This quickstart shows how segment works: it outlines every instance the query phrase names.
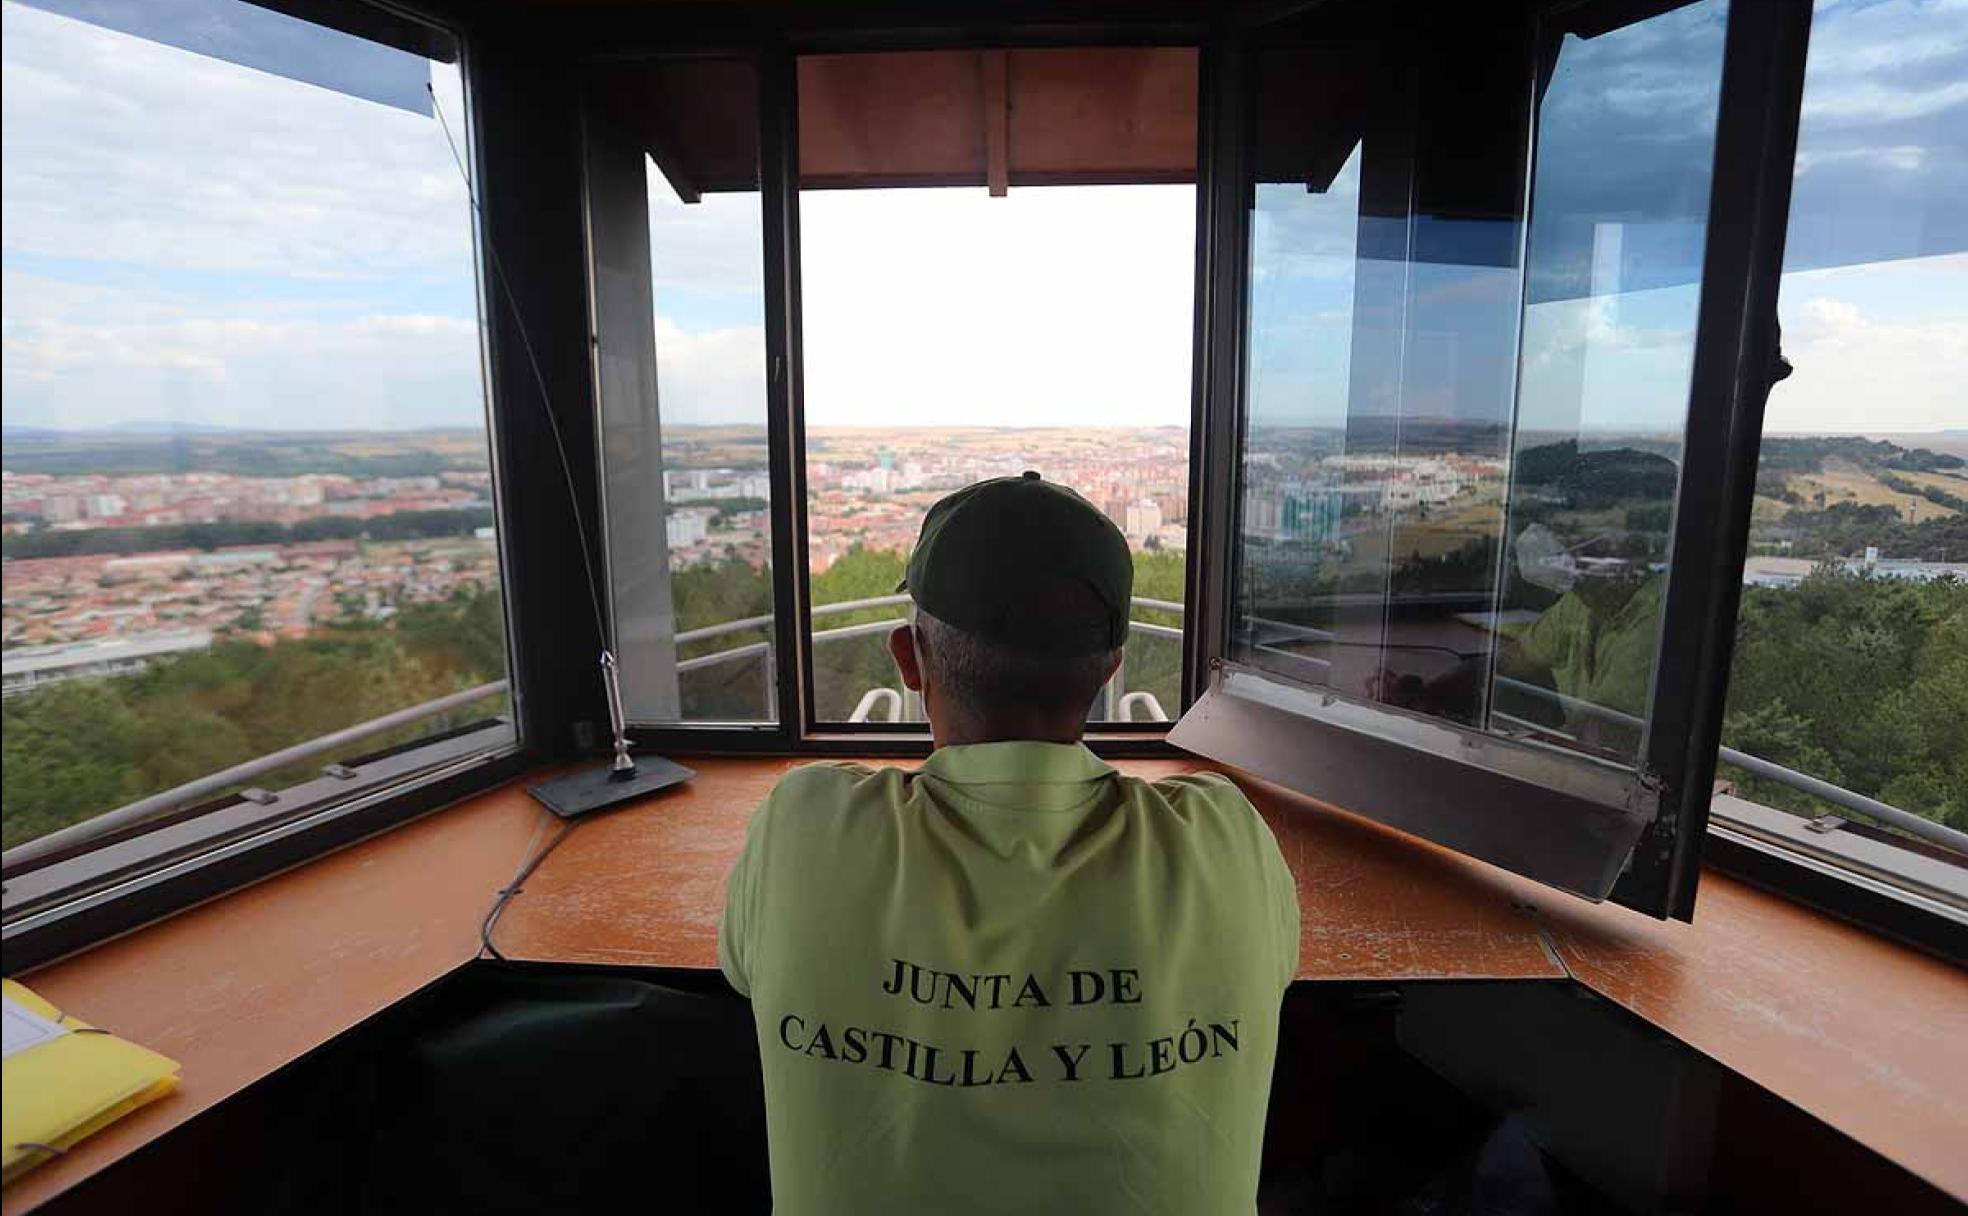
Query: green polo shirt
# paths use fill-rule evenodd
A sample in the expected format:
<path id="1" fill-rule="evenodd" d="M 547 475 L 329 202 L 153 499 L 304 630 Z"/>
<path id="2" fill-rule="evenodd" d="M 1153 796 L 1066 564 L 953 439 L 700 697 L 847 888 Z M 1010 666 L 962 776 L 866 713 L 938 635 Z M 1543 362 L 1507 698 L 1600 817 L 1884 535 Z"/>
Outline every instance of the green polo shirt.
<path id="1" fill-rule="evenodd" d="M 730 883 L 718 950 L 731 985 L 752 999 L 764 1074 L 772 1183 L 777 1213 L 1252 1213 L 1282 995 L 1298 966 L 1299 924 L 1295 885 L 1266 824 L 1227 778 L 1205 773 L 1149 782 L 1121 775 L 1080 745 L 1012 742 L 940 748 L 914 773 L 839 763 L 800 767 L 782 780 L 756 812 Z"/>

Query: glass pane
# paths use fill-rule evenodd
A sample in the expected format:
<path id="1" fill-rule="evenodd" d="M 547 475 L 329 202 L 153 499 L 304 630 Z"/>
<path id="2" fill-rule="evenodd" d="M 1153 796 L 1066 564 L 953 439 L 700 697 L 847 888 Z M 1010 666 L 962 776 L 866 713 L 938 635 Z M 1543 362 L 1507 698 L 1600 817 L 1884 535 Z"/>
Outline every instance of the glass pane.
<path id="1" fill-rule="evenodd" d="M 590 219 L 595 278 L 609 573 L 626 712 L 637 723 L 769 722 L 776 718 L 772 626 L 761 203 L 758 180 L 756 68 L 744 60 L 694 60 L 625 66 L 608 70 L 590 84 L 588 132 Z"/>
<path id="2" fill-rule="evenodd" d="M 1968 12 L 1946 5 L 1888 0 L 1877 4 L 1818 3 L 1814 11 L 1780 305 L 1784 350 L 1796 370 L 1769 398 L 1724 737 L 1724 745 L 1968 831 L 1968 457 L 1968 207 Z M 1849 815 L 1782 782 L 1724 766 L 1743 798 L 1803 814 L 1839 813 L 1849 822 L 1826 840 L 1866 832 Z"/>
<path id="3" fill-rule="evenodd" d="M 1357 42 L 1270 45 L 1258 57 L 1244 462 L 1233 657 L 1278 674 L 1405 710 L 1634 760 L 1649 691 L 1684 419 L 1719 84 L 1725 5 L 1709 0 L 1613 30 L 1547 29 L 1540 63 L 1467 53 L 1390 36 L 1403 56 L 1365 55 Z M 1526 220 L 1523 102 L 1535 79 L 1536 152 Z"/>
<path id="4" fill-rule="evenodd" d="M 189 799 L 193 804 L 250 784 L 273 789 L 317 776 L 322 767 L 503 713 L 507 665 L 485 417 L 472 221 L 466 186 L 425 83 L 462 148 L 465 108 L 458 69 L 231 0 L 173 5 L 170 30 L 144 5 L 87 5 L 96 25 L 12 2 L 4 3 L 4 132 L 0 132 L 5 410 L 4 505 L 4 841 L 8 847 L 296 744 L 463 691 L 479 695 L 401 727 Z"/>
<path id="5" fill-rule="evenodd" d="M 1708 0 L 1593 38 L 1566 34 L 1540 108 L 1511 492 L 1491 724 L 1502 730 L 1529 730 L 1624 760 L 1640 756 L 1659 636 L 1693 356 L 1727 5 Z M 1644 76 L 1649 86 L 1629 94 L 1621 86 Z"/>
<path id="6" fill-rule="evenodd" d="M 883 637 L 907 612 L 907 596 L 894 593 L 926 510 L 940 497 L 975 480 L 1033 470 L 1082 492 L 1124 531 L 1136 556 L 1134 620 L 1120 673 L 1090 710 L 1092 719 L 1146 721 L 1179 714 L 1187 523 L 1194 249 L 1194 50 L 1083 50 L 807 57 L 801 62 L 802 185 L 800 210 L 805 412 L 815 708 L 818 721 L 922 722 L 920 707 L 902 688 Z M 981 122 L 980 59 L 1008 55 L 1010 133 L 1007 193 L 989 192 L 984 137 L 958 138 Z M 1017 115 L 1035 122 L 1077 86 L 1096 92 L 1138 131 L 1175 130 L 1181 137 L 1129 143 L 1082 115 L 1057 115 L 1039 137 L 1021 138 Z M 890 88 L 961 99 L 944 112 L 937 102 L 891 108 L 867 103 Z M 1118 87 L 1143 80 L 1156 87 L 1140 94 Z"/>

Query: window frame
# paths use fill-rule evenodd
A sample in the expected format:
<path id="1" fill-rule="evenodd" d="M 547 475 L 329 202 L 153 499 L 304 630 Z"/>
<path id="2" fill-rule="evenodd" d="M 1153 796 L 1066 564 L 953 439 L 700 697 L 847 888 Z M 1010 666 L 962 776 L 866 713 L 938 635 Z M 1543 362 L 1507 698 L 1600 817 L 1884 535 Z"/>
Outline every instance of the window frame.
<path id="1" fill-rule="evenodd" d="M 816 713 L 808 542 L 798 182 L 798 61 L 801 55 L 1061 47 L 1185 47 L 1203 57 L 1211 27 L 1189 13 L 1176 20 L 1149 6 L 1140 18 L 1070 25 L 1036 19 L 1007 20 L 1000 9 L 949 12 L 934 29 L 899 28 L 852 13 L 769 31 L 709 21 L 655 32 L 645 19 L 628 18 L 586 41 L 608 47 L 583 56 L 590 63 L 721 57 L 750 59 L 759 70 L 760 184 L 763 245 L 768 472 L 775 489 L 769 512 L 773 569 L 773 649 L 778 684 L 775 722 L 690 722 L 634 724 L 627 732 L 640 750 L 709 755 L 849 755 L 921 758 L 932 749 L 927 726 L 901 730 L 886 722 L 822 722 Z M 1086 743 L 1106 757 L 1174 757 L 1183 754 L 1165 740 L 1169 728 L 1199 692 L 1191 656 L 1196 648 L 1193 599 L 1184 604 L 1180 703 L 1169 722 L 1112 722 L 1092 725 Z M 1190 518 L 1184 589 L 1194 588 L 1200 557 L 1194 510 L 1201 482 L 1194 455 L 1206 405 L 1198 376 L 1209 332 L 1198 322 L 1192 330 Z M 1206 233 L 1203 212 L 1206 129 L 1198 123 L 1196 247 L 1202 249 Z M 588 342 L 598 341 L 597 299 L 590 275 Z M 1207 103 L 1207 83 L 1198 79 L 1198 113 Z M 584 228 L 592 245 L 592 214 L 584 214 Z M 1201 318 L 1200 289 L 1193 309 Z"/>
<path id="2" fill-rule="evenodd" d="M 526 66 L 509 52 L 497 56 L 484 24 L 446 6 L 306 0 L 240 0 L 418 54 L 446 41 L 457 50 L 465 112 L 451 117 L 471 166 L 477 205 L 469 212 L 480 353 L 511 711 L 501 718 L 367 755 L 352 741 L 336 770 L 283 790 L 269 803 L 228 794 L 166 811 L 140 825 L 112 827 L 54 850 L 34 850 L 27 841 L 0 876 L 7 906 L 0 927 L 6 975 L 16 974 L 450 805 L 575 751 L 570 710 L 601 711 L 600 688 L 575 689 L 555 671 L 586 640 L 565 624 L 557 596 L 525 593 L 521 570 L 579 569 L 578 557 L 525 501 L 570 501 L 557 468 L 524 457 L 544 426 L 536 408 L 508 404 L 538 392 L 520 353 L 527 339 L 513 321 L 514 307 L 529 319 L 543 307 L 522 299 L 500 309 L 504 278 L 491 233 L 523 234 L 538 224 L 535 199 L 483 188 L 487 179 L 506 180 L 505 162 L 542 153 L 545 131 L 524 128 L 506 90 L 484 87 L 503 71 L 509 84 Z M 552 584 L 536 573 L 531 587 Z M 572 385 L 577 401 L 586 384 Z"/>
<path id="3" fill-rule="evenodd" d="M 683 724 L 632 727 L 637 746 L 662 753 L 920 758 L 931 748 L 927 736 L 874 723 L 815 728 L 812 710 L 798 261 L 796 62 L 799 54 L 1078 45 L 1185 45 L 1199 51 L 1197 189 L 1188 552 L 1182 671 L 1184 710 L 1203 694 L 1227 651 L 1231 619 L 1229 591 L 1238 513 L 1237 476 L 1242 447 L 1248 219 L 1243 186 L 1251 38 L 1264 25 L 1313 7 L 1244 5 L 1207 19 L 1144 4 L 1137 19 L 1073 25 L 966 5 L 939 15 L 933 29 L 848 10 L 761 26 L 730 17 L 698 18 L 687 24 L 641 14 L 601 20 L 581 40 L 595 59 L 715 53 L 752 56 L 761 71 L 761 193 L 766 232 L 767 365 L 780 372 L 768 389 L 775 567 L 796 577 L 774 577 L 775 647 L 797 661 L 781 664 L 777 722 L 763 725 Z M 1688 443 L 1727 442 L 1703 454 L 1735 477 L 1710 496 L 1716 513 L 1677 511 L 1674 528 L 1678 564 L 1712 571 L 1706 585 L 1688 584 L 1671 611 L 1704 634 L 1704 657 L 1665 677 L 1688 705 L 1689 737 L 1672 762 L 1681 772 L 1673 832 L 1661 831 L 1647 864 L 1622 881 L 1620 895 L 1687 920 L 1701 864 L 1811 893 L 1806 901 L 1867 925 L 1916 921 L 1944 934 L 1955 927 L 1922 907 L 1809 868 L 1822 864 L 1758 853 L 1752 861 L 1723 824 L 1708 828 L 1708 809 L 1735 618 L 1768 366 L 1750 352 L 1775 350 L 1775 296 L 1810 20 L 1810 0 L 1784 0 L 1772 5 L 1732 4 L 1731 19 L 1748 32 L 1729 36 L 1718 103 L 1717 174 L 1712 184 L 1701 332 L 1707 339 L 1695 392 L 1722 391 L 1735 408 L 1690 430 Z M 1167 742 L 1169 723 L 1092 729 L 1087 744 L 1103 756 L 1175 758 L 1192 754 Z M 1731 258 L 1731 230 L 1758 234 L 1760 256 Z M 1761 327 L 1723 326 L 1718 345 L 1718 314 L 1732 321 L 1759 310 Z M 1717 530 L 1706 522 L 1722 515 L 1734 526 Z"/>

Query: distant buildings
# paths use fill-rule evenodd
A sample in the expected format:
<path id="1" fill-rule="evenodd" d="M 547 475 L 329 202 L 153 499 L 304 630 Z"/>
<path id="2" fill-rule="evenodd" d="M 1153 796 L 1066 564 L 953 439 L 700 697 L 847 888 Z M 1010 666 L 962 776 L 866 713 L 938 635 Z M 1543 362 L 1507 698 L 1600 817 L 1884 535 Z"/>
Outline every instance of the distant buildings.
<path id="1" fill-rule="evenodd" d="M 711 512 L 690 510 L 679 511 L 673 510 L 666 517 L 665 523 L 666 539 L 671 550 L 687 549 L 704 541 L 708 535 Z"/>
<path id="2" fill-rule="evenodd" d="M 6 651 L 0 659 L 0 696 L 11 697 L 48 684 L 76 678 L 99 678 L 139 672 L 160 658 L 209 649 L 213 635 L 202 631 L 184 631 L 142 635 L 106 640 L 18 648 Z"/>
<path id="3" fill-rule="evenodd" d="M 325 515 L 364 519 L 404 511 L 459 509 L 489 505 L 490 472 L 467 469 L 426 476 L 361 478 L 336 474 L 307 474 L 291 477 L 251 477 L 224 473 L 56 475 L 7 471 L 0 480 L 0 511 L 10 518 L 9 531 L 28 531 L 35 520 L 54 530 L 155 526 L 243 521 L 290 523 Z"/>
<path id="4" fill-rule="evenodd" d="M 1341 520 L 1351 514 L 1380 515 L 1448 510 L 1480 490 L 1500 491 L 1507 466 L 1500 460 L 1458 455 L 1403 456 L 1376 453 L 1363 455 L 1329 455 L 1295 462 L 1287 471 L 1276 458 L 1252 462 L 1254 475 L 1245 488 L 1242 528 L 1246 535 L 1266 540 L 1304 542 L 1321 541 L 1341 542 Z"/>
<path id="5" fill-rule="evenodd" d="M 346 616 L 352 603 L 360 614 L 383 620 L 400 604 L 441 601 L 467 588 L 495 586 L 499 575 L 495 545 L 489 535 L 482 538 L 448 538 L 391 542 L 322 541 L 275 546 L 241 546 L 205 552 L 188 551 L 7 560 L 0 571 L 4 584 L 4 641 L 10 648 L 110 641 L 163 632 L 243 630 L 257 636 L 303 636 L 323 622 Z"/>
<path id="6" fill-rule="evenodd" d="M 1795 587 L 1822 566 L 1828 566 L 1843 573 L 1885 579 L 1927 582 L 1951 577 L 1968 584 L 1968 562 L 1932 562 L 1907 559 L 1880 558 L 1876 548 L 1869 548 L 1864 557 L 1818 560 L 1799 558 L 1753 556 L 1745 559 L 1744 585 L 1766 587 Z"/>

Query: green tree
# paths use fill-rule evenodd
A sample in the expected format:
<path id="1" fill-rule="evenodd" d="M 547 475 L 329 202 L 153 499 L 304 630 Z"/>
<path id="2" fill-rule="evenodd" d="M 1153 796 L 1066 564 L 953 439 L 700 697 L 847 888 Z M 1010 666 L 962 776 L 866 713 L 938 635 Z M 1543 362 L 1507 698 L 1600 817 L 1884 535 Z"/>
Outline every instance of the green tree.
<path id="1" fill-rule="evenodd" d="M 1951 579 L 1923 583 L 1852 576 L 1826 567 L 1795 588 L 1746 588 L 1742 600 L 1723 738 L 1731 746 L 1940 821 L 1968 827 L 1968 585 Z M 1786 787 L 1730 773 L 1753 799 L 1814 815 L 1826 808 Z"/>
<path id="2" fill-rule="evenodd" d="M 502 606 L 495 590 L 464 592 L 446 603 L 408 608 L 390 625 L 363 622 L 265 646 L 237 637 L 123 677 L 64 681 L 5 700 L 0 824 L 7 847 L 179 784 L 366 720 L 499 678 L 505 673 Z M 440 718 L 361 741 L 346 757 L 412 740 L 453 723 Z M 321 761 L 311 761 L 257 780 L 273 787 L 314 776 Z M 480 716 L 498 712 L 497 704 L 467 711 Z"/>

